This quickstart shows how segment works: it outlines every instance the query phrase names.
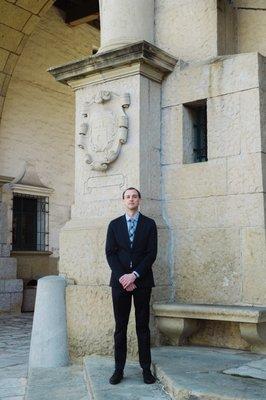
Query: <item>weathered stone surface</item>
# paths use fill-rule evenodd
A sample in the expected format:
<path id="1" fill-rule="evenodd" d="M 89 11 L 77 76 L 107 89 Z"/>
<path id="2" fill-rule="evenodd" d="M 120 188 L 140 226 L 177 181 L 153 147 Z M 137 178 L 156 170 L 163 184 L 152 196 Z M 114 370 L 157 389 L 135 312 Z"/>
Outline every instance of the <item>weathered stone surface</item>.
<path id="1" fill-rule="evenodd" d="M 265 13 L 266 7 L 264 2 L 263 7 L 265 8 L 261 9 L 257 8 L 255 4 L 250 7 L 253 9 L 238 9 L 237 13 L 238 15 L 238 51 L 242 53 L 257 51 L 266 56 L 265 33 L 266 16 Z"/>
<path id="2" fill-rule="evenodd" d="M 241 300 L 242 290 L 241 278 L 240 249 L 240 234 L 238 229 L 210 229 L 199 229 L 175 230 L 173 243 L 175 272 L 174 271 L 175 297 L 177 301 L 199 303 L 224 304 L 233 304 Z"/>
<path id="3" fill-rule="evenodd" d="M 53 253 L 52 258 L 57 261 L 59 249 L 59 230 L 69 218 L 70 206 L 73 202 L 74 170 L 74 97 L 69 89 L 54 82 L 46 71 L 50 65 L 83 57 L 90 53 L 92 45 L 99 46 L 99 35 L 95 29 L 86 24 L 78 26 L 73 30 L 66 26 L 57 9 L 52 7 L 42 19 L 32 34 L 23 51 L 15 68 L 7 94 L 4 112 L 1 123 L 0 147 L 6 157 L 0 157 L 0 164 L 1 174 L 14 177 L 20 175 L 24 167 L 24 160 L 30 160 L 38 166 L 37 170 L 44 182 L 56 189 L 54 196 L 50 201 L 49 219 L 50 217 L 49 241 L 50 249 Z M 52 267 L 48 256 L 44 257 L 27 255 L 23 260 L 19 256 L 19 277 L 28 279 L 56 273 L 57 268 Z M 17 60 L 16 55 L 11 54 L 7 61 L 5 72 L 10 75 Z M 43 6 L 39 1 L 33 1 L 31 7 Z M 14 118 L 14 109 L 18 118 Z M 20 152 L 19 161 L 16 155 Z M 33 15 L 32 20 L 38 18 Z M 22 5 L 26 7 L 26 2 Z"/>
<path id="4" fill-rule="evenodd" d="M 223 371 L 224 375 L 225 374 L 236 376 L 250 377 L 252 378 L 266 380 L 266 358 L 257 361 L 253 361 L 247 364 L 241 366 L 237 368 L 231 368 Z"/>
<path id="5" fill-rule="evenodd" d="M 9 52 L 3 49 L 0 49 L 0 68 L 1 72 L 3 70 L 9 55 Z"/>
<path id="6" fill-rule="evenodd" d="M 56 368 L 35 368 L 29 372 L 26 395 L 25 400 L 38 400 L 40 399 L 45 400 L 53 399 L 60 400 L 89 400 L 86 386 L 84 378 L 84 373 L 81 365 L 77 365 L 77 364 L 66 367 Z"/>
<path id="7" fill-rule="evenodd" d="M 179 64 L 175 69 L 165 80 L 163 84 L 162 103 L 163 107 L 185 103 L 218 96 L 258 87 L 258 65 L 260 57 L 255 53 L 230 56 L 219 57 L 201 63 L 189 64 Z"/>
<path id="8" fill-rule="evenodd" d="M 69 359 L 67 337 L 67 327 L 66 312 L 65 295 L 66 281 L 63 277 L 55 276 L 48 276 L 38 280 L 38 282 L 32 333 L 29 358 L 29 369 L 38 368 L 44 368 L 63 367 L 69 365 Z"/>
<path id="9" fill-rule="evenodd" d="M 113 352 L 113 341 L 114 323 L 112 302 L 111 295 L 111 289 L 107 286 L 88 286 L 72 285 L 67 287 L 66 295 L 67 305 L 67 315 L 70 352 L 76 356 L 95 353 L 102 354 L 107 354 L 111 355 Z M 129 354 L 136 356 L 137 347 L 137 343 L 134 326 L 134 313 L 131 314 L 128 330 L 128 340 Z"/>
<path id="10" fill-rule="evenodd" d="M 27 21 L 30 17 L 31 13 L 27 11 L 22 8 L 16 6 L 9 3 L 5 1 L 1 1 L 1 6 L 0 23 L 2 23 L 6 25 L 19 31 L 23 28 Z"/>
<path id="11" fill-rule="evenodd" d="M 4 287 L 2 291 L 3 292 L 9 293 L 22 292 L 23 288 L 23 281 L 20 279 L 5 279 L 4 282 Z"/>
<path id="12" fill-rule="evenodd" d="M 17 0 L 17 5 L 36 14 L 40 12 L 42 8 L 43 7 L 50 1 L 46 0 Z"/>
<path id="13" fill-rule="evenodd" d="M 246 153 L 258 152 L 261 148 L 260 110 L 259 97 L 259 91 L 255 89 L 250 90 L 208 99 L 208 159 L 220 157 L 231 156 Z"/>
<path id="14" fill-rule="evenodd" d="M 137 0 L 133 3 L 129 0 L 117 0 L 113 2 L 102 0 L 100 10 L 100 17 L 102 22 L 101 35 L 101 43 L 100 52 L 109 50 L 110 49 L 116 49 L 121 46 L 123 46 L 143 40 L 153 43 L 154 35 L 154 0 L 146 0 L 143 4 L 142 0 Z M 119 22 L 116 20 L 119 14 Z M 122 25 L 124 29 L 120 29 Z"/>
<path id="15" fill-rule="evenodd" d="M 163 204 L 165 211 L 166 218 L 173 227 L 197 229 L 200 228 L 226 228 L 238 226 L 256 226 L 263 225 L 264 212 L 263 209 L 263 195 L 260 193 L 241 194 L 222 196 L 215 196 L 195 198 L 177 199 L 173 199 L 168 201 Z"/>
<path id="16" fill-rule="evenodd" d="M 170 0 L 165 0 L 161 1 L 156 1 L 155 16 L 155 43 L 160 47 L 166 51 L 177 56 L 186 61 L 191 60 L 197 60 L 217 56 L 217 38 L 216 15 L 217 11 L 216 6 L 216 2 L 212 0 L 208 0 L 198 1 L 190 0 L 189 4 L 183 0 L 174 1 Z M 186 45 L 188 36 L 190 39 L 190 46 Z M 172 34 L 169 36 L 169 27 L 171 27 Z M 189 28 L 193 25 L 193 31 Z"/>
<path id="17" fill-rule="evenodd" d="M 178 164 L 182 164 L 183 155 L 182 152 L 182 106 L 178 106 L 176 107 L 167 107 L 162 109 L 162 156 L 161 160 L 162 164 L 171 164 L 175 163 Z"/>
<path id="18" fill-rule="evenodd" d="M 150 400 L 165 400 L 169 399 L 162 389 L 160 384 L 156 383 L 153 385 L 144 385 L 140 368 L 137 363 L 131 361 L 126 364 L 125 377 L 119 385 L 115 386 L 110 386 L 109 381 L 110 376 L 113 370 L 113 359 L 106 357 L 94 356 L 84 357 L 84 370 L 88 388 L 89 388 L 89 394 L 93 399 L 102 400 L 133 400 L 137 399 Z"/>
<path id="19" fill-rule="evenodd" d="M 174 165 L 163 165 L 162 168 L 164 191 L 165 200 L 170 200 L 184 198 L 203 197 L 217 195 L 225 195 L 227 190 L 226 179 L 226 159 L 217 159 L 215 160 L 211 160 L 207 163 L 203 162 L 202 163 L 186 164 L 181 166 L 173 164 Z"/>
<path id="20" fill-rule="evenodd" d="M 23 36 L 24 35 L 20 32 L 1 23 L 0 28 L 0 33 L 1 31 L 0 40 L 0 46 L 6 50 L 13 51 L 11 52 L 16 52 L 21 40 L 22 40 Z"/>
<path id="21" fill-rule="evenodd" d="M 224 369 L 245 364 L 250 361 L 258 360 L 262 357 L 242 351 L 196 347 L 177 347 L 170 346 L 153 349 L 153 358 L 156 375 L 161 381 L 168 393 L 175 398 L 186 399 L 190 398 L 212 400 L 262 400 L 265 396 L 266 385 L 265 381 L 240 377 L 237 378 L 227 375 L 221 373 Z"/>
<path id="22" fill-rule="evenodd" d="M 0 257 L 0 279 L 16 279 L 17 267 L 17 261 L 15 258 L 9 257 Z"/>
<path id="23" fill-rule="evenodd" d="M 261 157 L 260 153 L 253 153 L 255 154 L 233 156 L 228 158 L 227 163 L 227 185 L 229 194 L 250 193 L 256 193 L 263 192 L 262 168 Z"/>
<path id="24" fill-rule="evenodd" d="M 34 30 L 36 26 L 40 21 L 40 17 L 39 17 L 35 15 L 31 15 L 31 16 L 23 28 L 23 33 L 27 34 L 27 35 L 31 34 L 33 30 Z"/>
<path id="25" fill-rule="evenodd" d="M 241 232 L 243 268 L 243 301 L 247 303 L 256 304 L 265 304 L 266 300 L 265 288 L 266 282 L 265 270 L 266 262 L 266 230 L 263 228 L 251 227 L 249 228 L 243 228 Z"/>

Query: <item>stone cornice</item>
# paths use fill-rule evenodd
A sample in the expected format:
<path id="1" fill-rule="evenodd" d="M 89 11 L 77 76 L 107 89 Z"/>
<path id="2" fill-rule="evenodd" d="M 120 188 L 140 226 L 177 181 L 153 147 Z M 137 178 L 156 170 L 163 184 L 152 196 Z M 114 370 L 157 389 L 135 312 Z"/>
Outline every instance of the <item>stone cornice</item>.
<path id="1" fill-rule="evenodd" d="M 172 72 L 177 62 L 177 59 L 155 46 L 145 41 L 141 41 L 133 44 L 97 54 L 84 59 L 73 62 L 57 67 L 51 67 L 48 71 L 57 81 L 74 87 L 76 86 L 71 84 L 71 81 L 82 80 L 91 76 L 99 75 L 101 73 L 111 71 L 114 79 L 115 71 L 116 69 L 120 76 L 125 74 L 125 67 L 131 67 L 136 64 L 143 66 L 140 68 L 133 68 L 134 73 L 142 73 L 147 76 L 151 75 L 150 78 L 153 79 L 153 74 L 150 74 L 146 71 L 155 70 L 156 72 L 156 81 L 162 80 L 165 74 Z"/>

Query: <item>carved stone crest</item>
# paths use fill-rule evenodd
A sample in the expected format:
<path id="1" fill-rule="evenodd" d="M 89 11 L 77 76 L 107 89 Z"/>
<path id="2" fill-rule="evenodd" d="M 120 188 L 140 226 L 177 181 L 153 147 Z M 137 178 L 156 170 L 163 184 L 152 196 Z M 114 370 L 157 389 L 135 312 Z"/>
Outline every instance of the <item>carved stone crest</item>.
<path id="1" fill-rule="evenodd" d="M 105 171 L 110 163 L 114 161 L 119 155 L 122 144 L 126 143 L 128 131 L 128 118 L 126 114 L 125 109 L 129 107 L 130 103 L 130 95 L 127 93 L 121 96 L 109 91 L 101 91 L 89 101 L 85 102 L 82 116 L 83 120 L 79 133 L 80 136 L 78 146 L 86 151 L 86 162 L 90 165 L 92 170 Z"/>

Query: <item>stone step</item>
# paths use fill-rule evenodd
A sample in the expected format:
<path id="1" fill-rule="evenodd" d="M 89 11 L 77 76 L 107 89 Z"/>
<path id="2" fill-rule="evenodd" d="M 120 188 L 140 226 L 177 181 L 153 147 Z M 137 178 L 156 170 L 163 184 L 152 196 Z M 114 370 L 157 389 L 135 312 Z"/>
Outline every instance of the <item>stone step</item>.
<path id="1" fill-rule="evenodd" d="M 175 400 L 183 399 L 204 400 L 265 400 L 266 396 L 266 381 L 261 379 L 255 379 L 247 377 L 227 375 L 229 368 L 235 368 L 256 361 L 263 360 L 265 356 L 239 350 L 233 350 L 217 348 L 209 348 L 189 346 L 168 346 L 166 347 L 159 347 L 152 350 L 152 355 L 156 376 L 164 386 L 167 393 Z"/>
<path id="2" fill-rule="evenodd" d="M 89 356 L 84 358 L 84 367 L 88 390 L 92 399 L 97 400 L 157 400 L 170 400 L 170 397 L 166 395 L 159 383 L 157 383 L 150 385 L 144 384 L 142 378 L 142 373 L 138 363 L 134 362 L 128 362 L 125 369 L 124 378 L 119 385 L 112 385 L 109 383 L 109 379 L 113 372 L 114 368 L 114 362 L 112 358 L 100 356 Z"/>
<path id="3" fill-rule="evenodd" d="M 9 257 L 0 257 L 0 279 L 16 279 L 17 275 L 17 261 L 15 258 Z"/>

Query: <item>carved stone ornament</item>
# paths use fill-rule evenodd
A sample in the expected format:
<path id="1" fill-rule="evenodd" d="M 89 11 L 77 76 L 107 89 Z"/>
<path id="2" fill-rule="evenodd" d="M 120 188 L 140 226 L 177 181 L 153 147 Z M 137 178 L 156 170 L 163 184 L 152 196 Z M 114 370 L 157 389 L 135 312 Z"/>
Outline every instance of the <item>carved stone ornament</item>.
<path id="1" fill-rule="evenodd" d="M 110 163 L 114 161 L 118 156 L 120 152 L 122 144 L 126 143 L 128 132 L 128 118 L 124 110 L 130 106 L 130 95 L 127 93 L 121 96 L 109 91 L 101 91 L 88 102 L 85 102 L 82 117 L 83 121 L 80 127 L 78 146 L 86 152 L 86 161 L 90 166 L 92 170 L 101 171 L 105 171 Z"/>

